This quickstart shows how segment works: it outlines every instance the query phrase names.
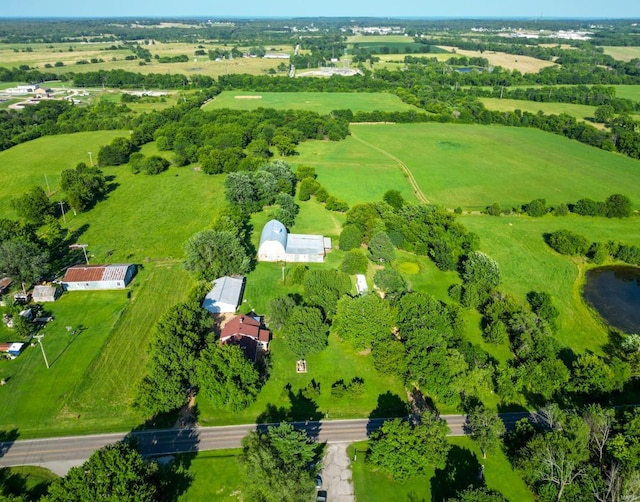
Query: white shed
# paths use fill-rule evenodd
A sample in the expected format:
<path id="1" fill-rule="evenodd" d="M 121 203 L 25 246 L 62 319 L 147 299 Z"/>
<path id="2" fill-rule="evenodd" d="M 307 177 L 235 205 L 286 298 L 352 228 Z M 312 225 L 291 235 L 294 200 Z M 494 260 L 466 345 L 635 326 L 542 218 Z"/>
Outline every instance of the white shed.
<path id="1" fill-rule="evenodd" d="M 261 236 L 258 252 L 258 260 L 270 262 L 284 261 L 289 263 L 294 262 L 323 262 L 327 248 L 331 246 L 331 240 L 320 235 L 300 234 L 289 234 L 285 226 L 280 222 L 276 220 L 271 220 L 264 226 Z"/>
<path id="2" fill-rule="evenodd" d="M 244 284 L 244 276 L 236 277 L 224 276 L 213 281 L 213 287 L 205 297 L 202 306 L 211 313 L 235 313 L 242 299 Z"/>
<path id="3" fill-rule="evenodd" d="M 32 298 L 34 302 L 39 303 L 48 302 L 52 302 L 56 301 L 60 293 L 59 287 L 55 284 L 53 285 L 39 285 L 34 287 L 32 294 Z"/>

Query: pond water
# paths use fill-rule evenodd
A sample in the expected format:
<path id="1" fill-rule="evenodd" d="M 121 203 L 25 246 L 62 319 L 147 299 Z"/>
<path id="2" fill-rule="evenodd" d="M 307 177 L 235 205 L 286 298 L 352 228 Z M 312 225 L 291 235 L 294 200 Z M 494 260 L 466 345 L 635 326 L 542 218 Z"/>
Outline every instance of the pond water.
<path id="1" fill-rule="evenodd" d="M 608 324 L 627 333 L 640 333 L 640 268 L 625 266 L 616 266 L 612 267 L 603 267 L 586 271 L 586 282 L 583 293 L 585 299 L 601 316 Z"/>

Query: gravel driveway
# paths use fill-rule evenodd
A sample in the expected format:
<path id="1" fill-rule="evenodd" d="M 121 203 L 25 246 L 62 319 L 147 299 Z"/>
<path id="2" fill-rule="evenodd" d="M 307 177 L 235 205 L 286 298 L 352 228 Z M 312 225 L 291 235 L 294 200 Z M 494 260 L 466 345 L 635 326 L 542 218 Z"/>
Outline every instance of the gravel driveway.
<path id="1" fill-rule="evenodd" d="M 327 491 L 327 500 L 331 502 L 355 502 L 355 498 L 353 489 L 352 476 L 349 459 L 346 451 L 349 443 L 332 443 L 327 445 L 327 450 L 324 459 L 322 473 L 323 485 L 322 489 Z"/>

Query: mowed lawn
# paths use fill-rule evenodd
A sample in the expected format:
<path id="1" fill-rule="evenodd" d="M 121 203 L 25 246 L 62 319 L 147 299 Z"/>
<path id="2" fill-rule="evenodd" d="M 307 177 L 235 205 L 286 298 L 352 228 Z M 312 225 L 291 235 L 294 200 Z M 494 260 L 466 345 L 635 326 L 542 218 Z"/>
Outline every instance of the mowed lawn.
<path id="1" fill-rule="evenodd" d="M 260 92 L 238 91 L 224 91 L 204 106 L 205 110 L 227 108 L 242 110 L 253 110 L 260 107 L 264 108 L 306 110 L 316 112 L 320 114 L 326 114 L 334 110 L 350 109 L 354 112 L 361 111 L 378 111 L 389 112 L 414 110 L 418 112 L 419 109 L 403 102 L 395 95 L 388 93 L 336 93 L 314 92 Z"/>
<path id="2" fill-rule="evenodd" d="M 430 469 L 423 475 L 400 482 L 385 474 L 379 472 L 370 464 L 366 462 L 367 442 L 354 443 L 348 449 L 356 498 L 360 502 L 385 502 L 391 500 L 400 502 L 433 501 L 440 502 L 456 496 L 456 491 L 462 491 L 470 485 L 483 485 L 490 489 L 496 490 L 503 494 L 507 500 L 518 501 L 533 501 L 534 497 L 517 472 L 513 468 L 504 454 L 500 451 L 490 455 L 484 460 L 478 446 L 468 437 L 449 437 L 451 448 L 448 454 L 444 469 Z M 478 472 L 482 469 L 484 465 L 484 480 L 482 484 L 478 479 Z"/>
<path id="3" fill-rule="evenodd" d="M 39 346 L 29 347 L 13 361 L 0 360 L 0 376 L 7 379 L 7 385 L 0 387 L 0 422 L 6 430 L 17 428 L 21 438 L 120 430 L 127 430 L 141 424 L 144 418 L 132 406 L 136 386 L 144 374 L 147 357 L 147 345 L 156 322 L 165 310 L 182 299 L 193 284 L 190 276 L 178 264 L 169 268 L 153 266 L 141 271 L 127 291 L 68 292 L 53 304 L 46 304 L 46 309 L 56 318 L 43 329 L 43 344 L 50 366 L 47 370 Z M 0 337 L 3 341 L 14 341 L 10 331 L 3 327 Z"/>
<path id="4" fill-rule="evenodd" d="M 623 193 L 631 198 L 635 207 L 640 206 L 640 161 L 617 154 L 603 151 L 556 135 L 529 128 L 452 124 L 398 124 L 390 125 L 353 126 L 354 133 L 364 141 L 397 157 L 408 166 L 429 201 L 452 208 L 460 206 L 464 208 L 482 209 L 496 201 L 504 207 L 518 206 L 537 198 L 546 198 L 548 203 L 573 202 L 585 196 L 599 201 L 614 193 Z M 349 159 L 364 164 L 379 164 L 381 160 L 380 152 L 372 148 L 358 147 L 359 157 Z M 353 142 L 351 138 L 344 142 L 336 143 L 332 153 L 336 158 L 343 152 L 349 152 Z M 351 202 L 350 194 L 358 189 L 345 184 L 340 190 L 336 185 L 336 195 Z M 330 182 L 319 177 L 320 182 L 329 186 Z"/>
<path id="5" fill-rule="evenodd" d="M 498 261 L 502 275 L 502 290 L 515 296 L 520 302 L 524 302 L 529 291 L 546 291 L 552 295 L 553 301 L 560 311 L 557 337 L 561 344 L 579 352 L 589 349 L 598 352 L 602 352 L 602 346 L 608 342 L 607 328 L 597 316 L 587 306 L 581 297 L 582 272 L 587 265 L 585 260 L 560 255 L 547 246 L 543 238 L 543 234 L 563 229 L 568 229 L 585 236 L 591 241 L 602 241 L 615 240 L 640 246 L 640 222 L 639 218 L 615 219 L 576 216 L 556 217 L 550 215 L 540 218 L 533 218 L 526 216 L 509 216 L 491 217 L 483 215 L 465 215 L 458 220 L 469 230 L 478 234 L 481 242 L 480 249 Z"/>

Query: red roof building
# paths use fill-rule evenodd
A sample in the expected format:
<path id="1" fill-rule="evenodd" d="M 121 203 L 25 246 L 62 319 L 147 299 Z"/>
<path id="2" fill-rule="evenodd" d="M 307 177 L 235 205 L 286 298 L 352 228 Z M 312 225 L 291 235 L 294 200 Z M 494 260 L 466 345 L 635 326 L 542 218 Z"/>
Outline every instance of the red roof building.
<path id="1" fill-rule="evenodd" d="M 271 339 L 271 332 L 263 326 L 259 320 L 253 317 L 246 315 L 241 315 L 235 317 L 225 324 L 221 332 L 220 341 L 220 345 L 231 344 L 240 346 L 245 353 L 246 357 L 253 362 L 256 361 L 258 353 L 268 351 L 268 346 Z"/>

